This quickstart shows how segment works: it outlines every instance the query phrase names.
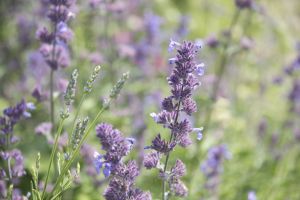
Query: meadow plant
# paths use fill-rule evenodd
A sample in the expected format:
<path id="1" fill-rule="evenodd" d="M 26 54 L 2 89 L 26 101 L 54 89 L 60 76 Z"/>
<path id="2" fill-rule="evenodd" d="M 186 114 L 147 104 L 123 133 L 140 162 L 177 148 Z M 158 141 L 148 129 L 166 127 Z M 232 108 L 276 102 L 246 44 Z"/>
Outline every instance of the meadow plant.
<path id="1" fill-rule="evenodd" d="M 50 75 L 50 112 L 51 122 L 54 126 L 54 92 L 54 72 L 60 68 L 64 68 L 70 65 L 70 61 L 68 49 L 68 42 L 72 39 L 73 33 L 67 24 L 68 20 L 74 17 L 74 13 L 70 12 L 70 8 L 75 2 L 75 0 L 48 0 L 47 3 L 49 7 L 47 15 L 53 26 L 52 31 L 49 31 L 45 26 L 37 31 L 37 36 L 41 42 L 40 52 L 44 58 L 44 59 L 51 70 Z"/>
<path id="2" fill-rule="evenodd" d="M 87 137 L 92 130 L 101 115 L 109 106 L 112 100 L 116 99 L 128 77 L 128 73 L 123 74 L 121 78 L 111 90 L 109 95 L 103 103 L 95 118 L 90 123 L 88 116 L 83 119 L 78 119 L 80 112 L 80 108 L 84 102 L 86 96 L 91 93 L 93 85 L 100 71 L 100 66 L 96 66 L 89 79 L 86 81 L 79 106 L 76 110 L 73 121 L 71 130 L 68 137 L 67 146 L 61 153 L 58 149 L 59 141 L 63 128 L 64 122 L 70 117 L 70 107 L 73 103 L 76 95 L 77 81 L 79 73 L 76 69 L 73 71 L 64 96 L 64 108 L 59 115 L 61 119 L 55 136 L 45 181 L 42 191 L 39 191 L 39 165 L 40 155 L 38 156 L 37 163 L 32 169 L 33 182 L 31 183 L 33 199 L 53 199 L 60 198 L 63 193 L 71 187 L 72 183 L 77 181 L 80 173 L 80 166 L 78 162 L 76 170 L 72 170 L 72 165 L 77 157 L 82 146 Z M 46 193 L 50 175 L 55 156 L 57 157 L 56 164 L 56 168 L 58 175 L 52 188 L 48 193 Z M 43 124 L 38 127 L 36 131 L 43 132 L 47 132 L 49 128 L 47 124 Z"/>
<path id="3" fill-rule="evenodd" d="M 202 128 L 193 128 L 191 124 L 186 116 L 191 116 L 191 114 L 197 111 L 197 106 L 195 101 L 191 97 L 193 92 L 200 84 L 197 77 L 203 75 L 204 69 L 203 63 L 197 64 L 196 61 L 196 56 L 201 47 L 198 43 L 188 42 L 184 42 L 181 44 L 175 41 L 171 40 L 169 47 L 169 52 L 176 48 L 177 52 L 176 57 L 172 58 L 172 62 L 175 65 L 170 76 L 167 78 L 171 91 L 171 95 L 163 100 L 161 104 L 162 110 L 159 114 L 151 113 L 151 116 L 157 124 L 161 124 L 164 128 L 168 128 L 170 131 L 169 140 L 164 139 L 160 133 L 154 138 L 151 145 L 145 148 L 152 151 L 145 156 L 144 165 L 147 169 L 156 168 L 159 170 L 160 174 L 159 176 L 162 180 L 162 199 L 164 200 L 168 199 L 170 195 L 174 195 L 183 197 L 187 196 L 187 188 L 180 179 L 185 173 L 185 164 L 180 160 L 178 158 L 175 164 L 170 170 L 168 166 L 171 153 L 177 145 L 185 148 L 192 143 L 190 136 L 190 132 L 197 131 L 197 139 L 201 140 L 202 136 Z M 165 161 L 160 164 L 160 160 L 162 156 L 165 156 Z M 169 186 L 169 190 L 167 190 L 167 183 Z"/>
<path id="4" fill-rule="evenodd" d="M 22 198 L 22 195 L 18 191 L 17 186 L 20 181 L 20 178 L 26 174 L 24 166 L 24 159 L 21 151 L 14 146 L 19 142 L 19 138 L 14 135 L 14 127 L 23 119 L 31 117 L 30 110 L 36 109 L 33 103 L 26 103 L 24 99 L 16 105 L 5 109 L 4 108 L 3 114 L 0 118 L 0 156 L 3 163 L 0 169 L 0 176 L 1 180 L 0 182 L 1 186 L 0 197 L 4 199 L 12 199 Z"/>

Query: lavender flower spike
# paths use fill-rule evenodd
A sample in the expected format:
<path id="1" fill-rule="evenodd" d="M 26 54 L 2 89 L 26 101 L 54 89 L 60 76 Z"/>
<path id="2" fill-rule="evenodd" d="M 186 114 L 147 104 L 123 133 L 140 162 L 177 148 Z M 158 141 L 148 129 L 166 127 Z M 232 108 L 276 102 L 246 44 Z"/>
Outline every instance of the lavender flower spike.
<path id="1" fill-rule="evenodd" d="M 98 174 L 103 167 L 103 173 L 105 177 L 111 176 L 108 188 L 104 191 L 104 196 L 106 200 L 127 200 L 131 199 L 140 200 L 151 200 L 151 196 L 149 192 L 144 192 L 134 187 L 135 180 L 139 173 L 138 167 L 135 161 L 129 161 L 127 164 L 123 163 L 122 158 L 127 155 L 132 148 L 134 142 L 134 138 L 125 138 L 119 130 L 113 128 L 110 124 L 103 123 L 96 126 L 97 137 L 99 138 L 102 145 L 102 149 L 106 152 L 105 155 L 101 155 L 95 151 L 94 156 L 95 159 L 94 162 Z"/>
<path id="2" fill-rule="evenodd" d="M 196 64 L 195 57 L 202 45 L 199 41 L 195 43 L 191 42 L 184 42 L 181 44 L 171 39 L 169 47 L 169 52 L 176 48 L 177 52 L 176 56 L 168 61 L 174 65 L 171 75 L 167 78 L 170 89 L 171 95 L 163 99 L 161 106 L 162 110 L 158 113 L 151 113 L 150 115 L 157 124 L 161 124 L 164 128 L 168 128 L 170 131 L 170 140 L 164 140 L 160 133 L 152 140 L 152 145 L 145 149 L 152 149 L 152 152 L 145 156 L 144 165 L 147 169 L 156 168 L 160 169 L 160 177 L 163 183 L 162 199 L 167 199 L 169 193 L 171 192 L 175 196 L 184 197 L 187 195 L 187 187 L 179 180 L 185 173 L 185 167 L 182 161 L 178 160 L 169 172 L 167 168 L 170 154 L 177 145 L 185 147 L 193 143 L 190 137 L 190 133 L 197 132 L 197 139 L 202 140 L 202 128 L 193 128 L 188 119 L 184 116 L 188 115 L 190 116 L 197 111 L 197 104 L 192 98 L 192 93 L 200 84 L 196 76 L 202 76 L 204 73 L 204 63 Z M 161 164 L 164 167 L 158 166 L 159 160 L 162 155 L 166 156 L 165 162 Z M 166 192 L 166 183 L 168 183 L 170 191 Z"/>

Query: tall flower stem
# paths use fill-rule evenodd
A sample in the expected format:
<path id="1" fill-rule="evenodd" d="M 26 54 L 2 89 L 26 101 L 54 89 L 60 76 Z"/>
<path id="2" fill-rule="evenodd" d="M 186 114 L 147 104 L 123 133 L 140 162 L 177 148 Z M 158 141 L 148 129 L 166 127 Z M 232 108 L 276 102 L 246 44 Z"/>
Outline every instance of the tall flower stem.
<path id="1" fill-rule="evenodd" d="M 163 177 L 162 186 L 162 200 L 166 200 L 168 199 L 166 195 L 165 196 L 166 190 L 166 181 Z M 176 110 L 176 114 L 174 122 L 176 124 L 178 123 L 178 119 L 180 110 L 181 100 L 179 100 L 178 105 Z M 164 169 L 163 173 L 165 174 L 165 173 L 167 169 L 169 159 L 170 155 L 170 152 L 168 152 L 166 156 L 166 158 L 164 164 Z M 171 143 L 173 139 L 173 135 L 172 132 L 169 140 L 169 143 Z M 180 94 L 181 92 L 182 94 L 183 87 L 183 83 L 182 85 Z"/>
<path id="2" fill-rule="evenodd" d="M 56 45 L 57 27 L 57 21 L 53 26 L 53 34 L 54 39 L 52 45 L 53 45 L 52 52 L 52 65 L 56 65 L 51 67 L 50 78 L 50 113 L 52 126 L 55 127 L 55 122 L 54 115 L 55 111 L 54 104 L 54 71 L 58 66 L 57 67 L 57 62 L 55 62 L 56 56 Z M 57 10 L 56 14 L 58 18 L 58 13 L 60 9 L 60 6 L 58 6 L 58 12 Z"/>
<path id="3" fill-rule="evenodd" d="M 58 144 L 58 141 L 62 131 L 64 119 L 63 118 L 60 122 L 56 135 L 54 145 L 52 149 L 51 155 L 50 157 L 50 161 L 49 163 L 46 177 L 43 190 L 42 195 L 42 200 L 43 198 L 44 197 L 47 185 L 50 172 L 51 167 L 53 162 L 54 156 L 55 156 Z"/>
<path id="4" fill-rule="evenodd" d="M 76 113 L 73 120 L 73 124 L 72 122 L 73 125 L 72 130 L 70 135 L 69 133 L 69 137 L 68 142 L 72 141 L 71 140 L 71 135 L 72 135 L 74 131 L 76 126 L 76 122 L 78 118 L 82 105 L 86 97 L 86 93 L 84 93 L 81 98 L 80 101 L 79 105 L 78 105 Z M 68 146 L 70 146 L 69 144 Z"/>

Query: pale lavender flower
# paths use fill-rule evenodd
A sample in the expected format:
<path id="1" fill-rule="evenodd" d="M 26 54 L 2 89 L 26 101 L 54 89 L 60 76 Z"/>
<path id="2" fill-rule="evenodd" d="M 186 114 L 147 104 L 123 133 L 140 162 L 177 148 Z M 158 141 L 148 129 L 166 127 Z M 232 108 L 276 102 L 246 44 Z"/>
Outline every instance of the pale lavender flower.
<path id="1" fill-rule="evenodd" d="M 41 135 L 50 135 L 51 133 L 52 128 L 52 124 L 49 122 L 43 122 L 39 124 L 35 129 L 35 133 Z"/>
<path id="2" fill-rule="evenodd" d="M 226 160 L 231 158 L 231 156 L 228 150 L 226 145 L 221 145 L 213 147 L 208 151 L 207 158 L 203 163 L 202 162 L 201 169 L 202 171 L 206 177 L 207 181 L 206 182 L 206 186 L 209 190 L 213 191 L 218 187 L 219 183 L 219 177 L 223 170 L 223 162 Z"/>
<path id="3" fill-rule="evenodd" d="M 13 179 L 18 178 L 26 174 L 24 167 L 23 158 L 21 151 L 17 149 L 12 149 L 14 150 L 4 152 L 0 152 L 0 155 L 3 160 L 8 163 L 9 168 L 5 173 L 8 179 L 12 180 Z M 2 170 L 4 170 L 3 168 Z"/>
<path id="4" fill-rule="evenodd" d="M 250 191 L 249 193 L 248 191 L 248 200 L 257 200 L 256 193 L 254 191 Z"/>

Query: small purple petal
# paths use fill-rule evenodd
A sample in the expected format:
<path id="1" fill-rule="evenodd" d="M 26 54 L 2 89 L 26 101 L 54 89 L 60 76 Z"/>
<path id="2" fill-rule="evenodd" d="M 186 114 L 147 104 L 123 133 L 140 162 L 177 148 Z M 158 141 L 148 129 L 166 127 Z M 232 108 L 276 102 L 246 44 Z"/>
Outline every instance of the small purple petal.
<path id="1" fill-rule="evenodd" d="M 169 61 L 170 66 L 172 64 L 174 64 L 177 59 L 175 58 L 170 58 Z"/>
<path id="2" fill-rule="evenodd" d="M 194 128 L 193 131 L 197 132 L 197 140 L 200 140 L 198 141 L 202 140 L 203 136 L 202 130 L 203 132 L 203 127 L 200 128 Z"/>
<path id="3" fill-rule="evenodd" d="M 103 168 L 103 173 L 106 178 L 109 176 L 110 176 L 111 172 L 111 164 L 110 163 L 106 163 L 104 169 Z"/>
<path id="4" fill-rule="evenodd" d="M 158 115 L 157 114 L 153 112 L 154 113 L 150 113 L 150 115 L 154 120 L 156 123 L 158 120 Z"/>
<path id="5" fill-rule="evenodd" d="M 97 172 L 99 174 L 101 169 L 103 165 L 102 158 L 103 156 L 98 153 L 99 152 L 94 152 L 94 165 Z"/>
<path id="6" fill-rule="evenodd" d="M 201 63 L 197 65 L 196 68 L 196 72 L 199 76 L 203 76 L 204 74 L 204 70 L 205 64 L 203 63 Z"/>
<path id="7" fill-rule="evenodd" d="M 170 40 L 170 41 L 168 49 L 169 52 L 173 51 L 177 46 L 181 46 L 179 45 L 181 44 L 171 39 Z"/>

